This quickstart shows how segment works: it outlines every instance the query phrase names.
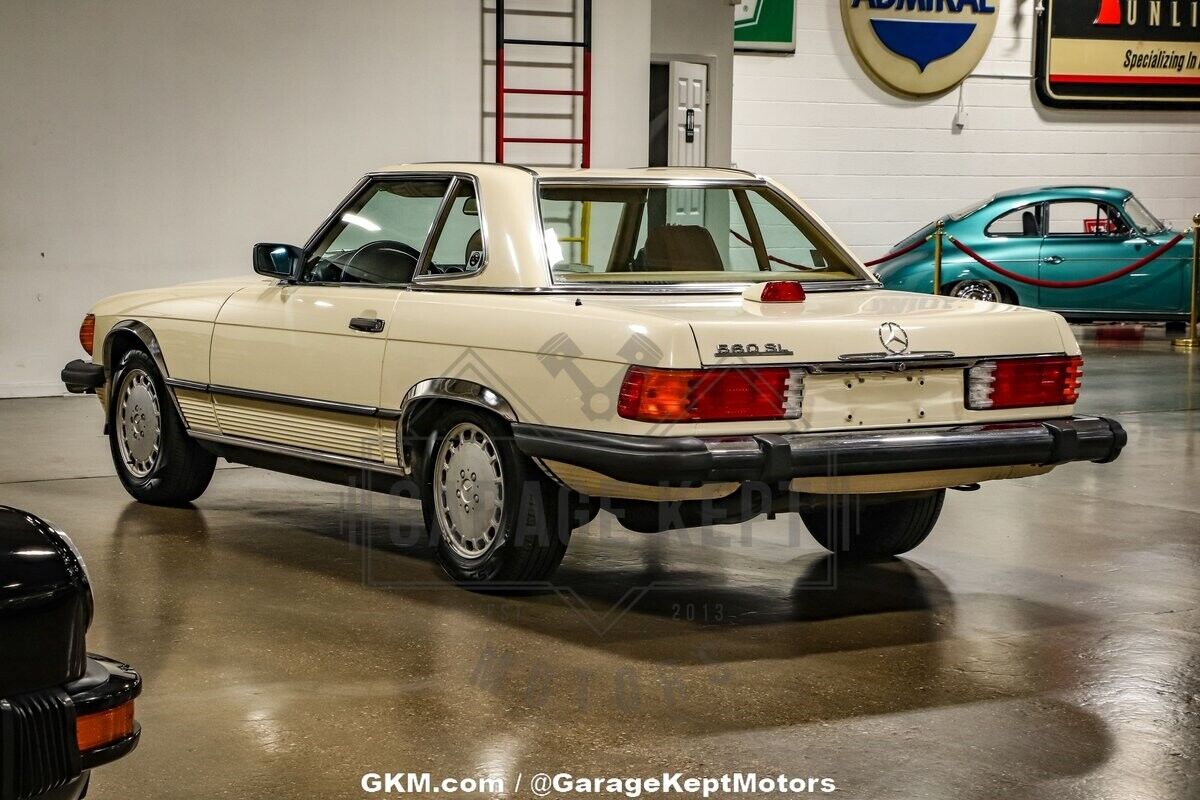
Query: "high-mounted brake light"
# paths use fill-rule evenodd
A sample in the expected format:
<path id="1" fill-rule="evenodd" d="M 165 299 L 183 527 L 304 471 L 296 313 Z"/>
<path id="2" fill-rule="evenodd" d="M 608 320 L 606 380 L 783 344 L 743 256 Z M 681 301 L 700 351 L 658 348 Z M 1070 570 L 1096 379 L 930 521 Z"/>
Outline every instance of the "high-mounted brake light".
<path id="1" fill-rule="evenodd" d="M 807 296 L 800 282 L 792 280 L 778 280 L 750 286 L 743 294 L 744 299 L 754 302 L 767 303 L 792 303 L 803 302 Z"/>
<path id="2" fill-rule="evenodd" d="M 90 357 L 93 353 L 95 326 L 95 316 L 92 314 L 87 314 L 82 321 L 79 331 L 79 340 L 82 347 Z"/>
<path id="3" fill-rule="evenodd" d="M 95 750 L 118 741 L 132 735 L 135 731 L 134 710 L 134 701 L 130 700 L 115 707 L 102 711 L 78 716 L 76 722 L 76 734 L 78 749 L 82 752 Z"/>
<path id="4" fill-rule="evenodd" d="M 1072 405 L 1078 400 L 1083 370 L 1083 359 L 1079 356 L 1053 356 L 1045 357 L 1006 359 L 981 362 L 968 370 L 966 407 L 976 410 L 1047 406 Z"/>
<path id="5" fill-rule="evenodd" d="M 622 418 L 651 422 L 739 421 L 795 419 L 801 415 L 803 394 L 803 372 L 787 368 L 726 368 L 699 370 L 660 369 L 632 366 L 627 371 L 619 393 L 618 412 Z"/>

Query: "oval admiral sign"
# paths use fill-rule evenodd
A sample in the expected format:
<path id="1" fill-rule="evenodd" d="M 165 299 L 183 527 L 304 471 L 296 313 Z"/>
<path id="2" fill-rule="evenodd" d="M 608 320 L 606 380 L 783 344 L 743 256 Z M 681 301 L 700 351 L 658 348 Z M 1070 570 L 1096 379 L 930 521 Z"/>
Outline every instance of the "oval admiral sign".
<path id="1" fill-rule="evenodd" d="M 899 93 L 916 97 L 940 94 L 956 86 L 976 67 L 989 45 L 997 23 L 999 0 L 840 0 L 844 27 L 854 53 L 868 74 L 885 87 Z"/>

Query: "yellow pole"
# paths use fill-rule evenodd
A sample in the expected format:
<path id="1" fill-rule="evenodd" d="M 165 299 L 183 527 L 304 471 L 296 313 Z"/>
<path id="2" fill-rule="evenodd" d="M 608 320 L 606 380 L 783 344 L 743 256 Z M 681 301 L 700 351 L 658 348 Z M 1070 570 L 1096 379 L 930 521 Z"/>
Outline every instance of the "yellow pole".
<path id="1" fill-rule="evenodd" d="M 581 231 L 581 263 L 585 264 L 589 264 L 590 250 L 591 201 L 585 201 L 582 208 Z"/>
<path id="2" fill-rule="evenodd" d="M 1198 314 L 1198 305 L 1197 294 L 1200 287 L 1200 213 L 1193 216 L 1193 226 L 1192 235 L 1193 239 L 1191 276 L 1190 287 L 1190 313 L 1186 338 L 1176 339 L 1173 343 L 1175 348 L 1188 350 L 1200 348 L 1200 339 L 1197 332 Z"/>
<path id="3" fill-rule="evenodd" d="M 940 295 L 942 268 L 943 240 L 944 232 L 944 220 L 940 219 L 936 222 L 935 231 L 933 235 L 934 239 L 934 260 L 933 295 Z"/>

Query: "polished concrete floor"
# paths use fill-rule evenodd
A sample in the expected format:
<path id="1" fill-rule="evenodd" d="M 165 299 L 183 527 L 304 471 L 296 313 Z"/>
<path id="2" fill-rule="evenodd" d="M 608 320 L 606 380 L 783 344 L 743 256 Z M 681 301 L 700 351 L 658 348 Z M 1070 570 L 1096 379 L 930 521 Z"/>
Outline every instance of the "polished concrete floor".
<path id="1" fill-rule="evenodd" d="M 507 775 L 562 771 L 595 776 L 652 775 L 667 770 L 700 776 L 736 771 L 834 778 L 844 798 L 1197 798 L 1200 793 L 1200 358 L 1170 352 L 1158 328 L 1144 342 L 1088 343 L 1083 411 L 1113 413 L 1129 428 L 1131 445 L 1114 465 L 1068 465 L 1047 476 L 951 493 L 938 530 L 910 558 L 859 569 L 836 568 L 792 520 L 759 521 L 733 529 L 652 536 L 627 533 L 603 516 L 575 536 L 553 593 L 517 598 L 472 594 L 447 585 L 425 550 L 404 540 L 417 515 L 410 503 L 246 468 L 223 468 L 194 509 L 168 510 L 134 504 L 113 477 L 94 399 L 0 401 L 0 501 L 40 514 L 72 533 L 89 563 L 98 605 L 89 646 L 132 662 L 145 676 L 142 745 L 132 756 L 96 773 L 91 798 L 360 798 L 363 772 L 431 771 L 440 776 Z"/>

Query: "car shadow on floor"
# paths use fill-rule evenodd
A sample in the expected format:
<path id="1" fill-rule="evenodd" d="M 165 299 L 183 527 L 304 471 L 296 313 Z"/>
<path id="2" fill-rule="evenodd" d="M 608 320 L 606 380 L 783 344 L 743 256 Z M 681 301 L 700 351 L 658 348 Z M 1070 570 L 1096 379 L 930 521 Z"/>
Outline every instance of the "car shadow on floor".
<path id="1" fill-rule="evenodd" d="M 598 712 L 663 714 L 669 731 L 698 735 L 953 708 L 975 713 L 991 704 L 1035 702 L 1040 726 L 1058 727 L 1074 755 L 1046 768 L 1050 776 L 1084 774 L 1106 760 L 1113 744 L 1103 720 L 1059 696 L 1088 679 L 1064 638 L 1040 630 L 1086 622 L 1087 616 L 1007 595 L 956 594 L 935 571 L 912 559 L 853 565 L 813 551 L 780 562 L 761 574 L 719 569 L 696 559 L 671 567 L 669 550 L 647 544 L 640 566 L 613 565 L 588 552 L 566 564 L 553 590 L 512 597 L 468 591 L 438 576 L 426 544 L 391 544 L 389 534 L 344 528 L 329 504 L 314 503 L 313 513 L 299 514 L 293 505 L 249 500 L 230 516 L 221 502 L 200 509 L 161 509 L 130 502 L 119 515 L 106 570 L 106 617 L 113 625 L 138 624 L 163 660 L 180 657 L 170 644 L 202 624 L 211 632 L 248 625 L 255 637 L 262 622 L 208 620 L 204 598 L 262 577 L 227 575 L 227 563 L 285 574 L 284 584 L 334 585 L 354 599 L 348 613 L 374 606 L 370 593 L 388 594 L 407 617 L 399 642 L 422 636 L 417 652 L 445 650 L 437 664 L 417 664 L 489 706 L 508 708 L 531 724 L 547 712 L 584 719 Z M 593 705 L 580 708 L 564 654 L 581 655 L 588 669 L 596 673 Z M 386 671 L 396 658 L 387 652 L 393 626 L 385 618 L 365 616 L 361 620 L 381 652 L 376 669 Z M 321 597 L 290 597 L 288 603 L 319 602 L 317 624 L 346 625 Z M 141 653 L 138 662 L 152 675 L 162 666 Z M 313 627 L 304 639 L 319 643 L 330 631 Z M 628 706 L 628 681 L 637 682 L 640 700 Z M 364 580 L 367 553 L 377 569 L 375 580 Z M 1018 724 L 1022 714 L 1009 708 L 1003 726 Z M 531 689 L 531 677 L 540 675 L 551 683 Z M 264 591 L 274 598 L 280 588 L 269 583 Z"/>

